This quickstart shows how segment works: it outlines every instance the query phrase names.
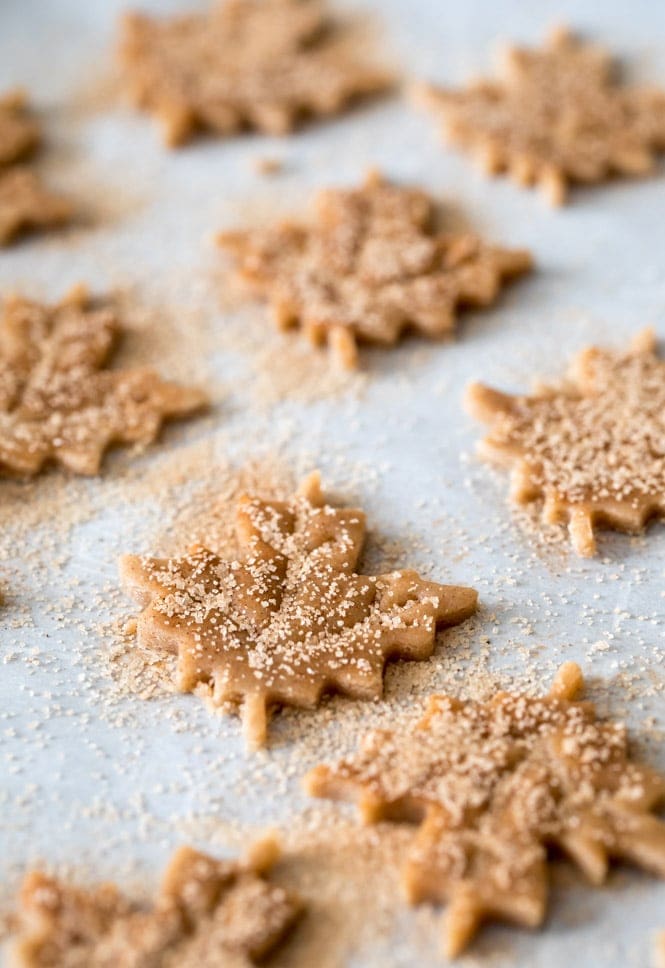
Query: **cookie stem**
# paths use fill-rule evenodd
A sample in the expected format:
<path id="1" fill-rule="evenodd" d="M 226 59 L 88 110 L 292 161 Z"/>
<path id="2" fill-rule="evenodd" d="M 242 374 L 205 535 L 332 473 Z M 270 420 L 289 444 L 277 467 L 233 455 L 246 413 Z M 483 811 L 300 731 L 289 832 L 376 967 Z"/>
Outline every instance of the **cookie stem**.
<path id="1" fill-rule="evenodd" d="M 259 693 L 250 693 L 244 697 L 241 716 L 243 733 L 248 750 L 254 751 L 265 746 L 267 738 L 267 713 L 265 697 Z"/>

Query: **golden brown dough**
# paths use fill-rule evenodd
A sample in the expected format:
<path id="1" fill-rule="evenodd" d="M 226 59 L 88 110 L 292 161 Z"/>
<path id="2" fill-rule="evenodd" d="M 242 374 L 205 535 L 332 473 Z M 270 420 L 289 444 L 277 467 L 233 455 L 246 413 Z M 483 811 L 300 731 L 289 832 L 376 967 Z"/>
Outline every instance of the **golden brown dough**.
<path id="1" fill-rule="evenodd" d="M 544 386 L 530 396 L 512 396 L 477 383 L 468 388 L 465 405 L 473 415 L 489 424 L 490 432 L 481 445 L 481 452 L 488 458 L 512 469 L 511 497 L 518 503 L 543 500 L 543 519 L 550 524 L 567 521 L 574 549 L 585 557 L 596 553 L 595 529 L 597 525 L 638 533 L 650 518 L 665 514 L 665 362 L 657 354 L 655 333 L 645 329 L 623 353 L 590 346 L 573 360 L 568 378 L 555 386 Z"/>
<path id="2" fill-rule="evenodd" d="M 164 421 L 200 410 L 206 402 L 203 392 L 162 381 L 152 369 L 107 370 L 108 360 L 123 327 L 112 305 L 92 302 L 84 288 L 77 287 L 59 304 L 49 306 L 16 297 L 6 300 L 0 324 L 0 475 L 34 475 L 52 461 L 77 474 L 97 474 L 104 452 L 113 444 L 147 444 L 155 439 Z"/>
<path id="3" fill-rule="evenodd" d="M 0 247 L 7 245 L 26 232 L 54 227 L 66 224 L 72 219 L 74 209 L 71 202 L 46 188 L 37 174 L 27 167 L 13 167 L 5 172 L 0 172 Z"/>
<path id="4" fill-rule="evenodd" d="M 305 116 L 326 116 L 340 113 L 350 101 L 385 90 L 392 82 L 385 72 L 364 64 L 344 48 L 347 32 L 328 15 L 320 0 L 217 0 L 206 14 L 189 14 L 164 20 L 136 13 L 125 16 L 121 44 L 121 57 L 129 89 L 138 105 L 156 114 L 168 145 L 177 146 L 191 139 L 200 130 L 227 137 L 248 126 L 274 135 L 290 131 Z"/>
<path id="5" fill-rule="evenodd" d="M 265 744 L 268 713 L 275 704 L 314 708 L 325 691 L 335 690 L 361 700 L 382 695 L 384 665 L 389 658 L 426 659 L 433 653 L 437 626 L 458 624 L 476 611 L 477 593 L 472 589 L 423 581 L 415 571 L 398 571 L 374 577 L 355 573 L 365 537 L 365 515 L 359 510 L 334 508 L 323 501 L 318 474 L 313 474 L 290 500 L 279 502 L 246 497 L 239 502 L 236 523 L 239 552 L 237 560 L 223 560 L 206 547 L 195 546 L 183 558 L 161 559 L 127 556 L 120 562 L 123 584 L 145 608 L 138 618 L 138 639 L 144 647 L 168 649 L 178 655 L 178 686 L 186 692 L 205 685 L 214 704 L 241 702 L 244 728 L 251 747 Z"/>
<path id="6" fill-rule="evenodd" d="M 570 184 L 602 182 L 612 175 L 639 176 L 653 171 L 658 153 L 665 151 L 665 92 L 654 88 L 620 84 L 612 55 L 600 47 L 582 41 L 566 29 L 553 30 L 541 50 L 514 46 L 506 50 L 498 80 L 482 80 L 461 90 L 426 87 L 420 90 L 420 99 L 442 117 L 448 139 L 471 153 L 489 174 L 506 173 L 519 184 L 539 186 L 553 205 L 564 203 Z"/>
<path id="7" fill-rule="evenodd" d="M 385 820 L 414 822 L 420 827 L 403 869 L 405 890 L 412 903 L 431 901 L 449 904 L 444 924 L 446 953 L 453 958 L 469 944 L 484 919 L 502 919 L 531 928 L 541 924 L 546 914 L 548 889 L 547 847 L 558 846 L 596 885 L 605 881 L 609 858 L 626 860 L 665 878 L 665 824 L 650 813 L 665 800 L 665 778 L 631 760 L 624 725 L 598 719 L 591 704 L 575 700 L 584 686 L 580 668 L 570 661 L 560 668 L 548 696 L 541 698 L 497 693 L 488 703 L 470 702 L 447 696 L 432 696 L 425 717 L 407 732 L 377 731 L 368 735 L 359 754 L 333 767 L 319 766 L 308 775 L 305 786 L 312 795 L 357 802 L 366 822 Z"/>
<path id="8" fill-rule="evenodd" d="M 39 125 L 30 113 L 25 95 L 19 90 L 0 96 L 0 247 L 7 245 L 26 232 L 54 227 L 69 222 L 73 215 L 73 207 L 70 201 L 47 189 L 33 169 L 16 163 L 25 161 L 34 155 L 41 142 L 41 135 Z"/>
<path id="9" fill-rule="evenodd" d="M 357 365 L 357 341 L 393 345 L 408 328 L 435 339 L 453 332 L 459 306 L 486 306 L 496 301 L 504 284 L 532 269 L 530 253 L 489 245 L 473 234 L 441 230 L 434 226 L 436 207 L 433 199 L 421 189 L 394 185 L 372 171 L 359 189 L 329 190 L 319 193 L 315 221 L 310 224 L 283 222 L 263 229 L 221 233 L 219 243 L 235 257 L 240 276 L 271 305 L 280 328 L 299 326 L 314 344 L 328 343 L 347 367 Z"/>
<path id="10" fill-rule="evenodd" d="M 37 871 L 26 876 L 21 893 L 17 936 L 13 951 L 16 968 L 222 968 L 249 968 L 277 948 L 294 925 L 303 910 L 300 901 L 280 887 L 270 884 L 264 876 L 277 858 L 278 850 L 272 841 L 257 844 L 246 861 L 219 861 L 184 846 L 175 853 L 165 874 L 159 894 L 152 906 L 143 906 L 127 900 L 112 883 L 89 889 L 77 888 Z"/>

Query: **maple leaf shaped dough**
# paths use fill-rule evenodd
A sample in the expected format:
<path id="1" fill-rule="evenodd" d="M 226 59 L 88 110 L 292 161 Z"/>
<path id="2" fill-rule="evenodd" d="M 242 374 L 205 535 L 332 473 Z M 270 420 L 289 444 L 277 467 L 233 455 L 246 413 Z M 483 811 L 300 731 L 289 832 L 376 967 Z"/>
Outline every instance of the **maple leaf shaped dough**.
<path id="1" fill-rule="evenodd" d="M 665 825 L 650 813 L 665 797 L 665 778 L 630 760 L 623 724 L 599 721 L 590 703 L 574 701 L 583 686 L 582 672 L 573 662 L 561 666 L 548 697 L 537 698 L 499 693 L 486 703 L 466 702 L 446 696 L 433 696 L 423 720 L 406 732 L 376 731 L 368 736 L 359 754 L 333 768 L 320 766 L 311 771 L 305 782 L 312 795 L 357 801 L 366 821 L 408 821 L 421 825 L 403 870 L 406 892 L 413 903 L 429 901 L 449 903 L 444 928 L 447 954 L 453 958 L 467 946 L 483 920 L 494 917 L 534 928 L 544 920 L 547 902 L 547 846 L 560 847 L 595 885 L 605 880 L 609 857 L 627 860 L 665 877 Z"/>
<path id="2" fill-rule="evenodd" d="M 92 304 L 81 286 L 57 305 L 47 306 L 21 298 L 6 300 L 0 327 L 0 474 L 35 475 L 50 461 L 79 474 L 97 474 L 105 450 L 114 443 L 147 444 L 155 439 L 164 420 L 189 414 L 204 407 L 206 397 L 199 391 L 164 382 L 150 369 L 108 370 L 104 368 L 123 327 L 111 307 Z"/>
<path id="3" fill-rule="evenodd" d="M 471 234 L 434 231 L 435 202 L 423 191 L 391 184 L 373 171 L 359 189 L 323 191 L 317 198 L 317 219 L 310 225 L 287 222 L 266 229 L 222 233 L 218 242 L 235 256 L 241 276 L 272 305 L 279 327 L 286 328 L 299 324 L 314 344 L 329 341 L 347 366 L 357 364 L 356 340 L 392 345 L 408 327 L 435 339 L 453 331 L 459 305 L 487 306 L 496 300 L 503 283 L 530 270 L 532 263 L 528 252 L 490 246 Z"/>
<path id="4" fill-rule="evenodd" d="M 539 186 L 554 205 L 564 202 L 570 183 L 595 183 L 614 175 L 643 175 L 653 170 L 657 154 L 665 149 L 665 92 L 648 87 L 628 86 L 618 83 L 612 57 L 604 49 L 581 41 L 564 28 L 552 32 L 542 49 L 508 48 L 498 81 L 480 81 L 463 90 L 445 90 L 430 86 L 421 90 L 421 99 L 442 114 L 448 139 L 473 153 L 488 174 L 507 172 L 518 184 Z"/>
<path id="5" fill-rule="evenodd" d="M 38 125 L 28 114 L 25 94 L 20 91 L 11 91 L 0 96 L 0 168 L 12 164 L 25 158 L 32 154 L 40 143 L 40 133 Z"/>
<path id="6" fill-rule="evenodd" d="M 654 331 L 644 330 L 625 353 L 590 347 L 574 358 L 568 380 L 554 387 L 542 386 L 533 396 L 511 396 L 477 383 L 467 388 L 466 407 L 475 416 L 489 423 L 490 432 L 481 445 L 482 455 L 512 468 L 512 498 L 521 504 L 543 497 L 543 519 L 552 524 L 567 520 L 574 549 L 581 555 L 590 556 L 596 552 L 594 526 L 602 525 L 629 532 L 639 532 L 650 518 L 665 514 L 665 362 L 657 356 Z"/>
<path id="7" fill-rule="evenodd" d="M 121 56 L 130 90 L 139 106 L 152 111 L 161 123 L 167 144 L 174 146 L 190 140 L 200 129 L 227 136 L 249 126 L 271 134 L 282 134 L 292 129 L 303 115 L 322 116 L 339 113 L 352 99 L 386 90 L 391 81 L 385 73 L 359 63 L 344 50 L 345 32 L 331 20 L 317 0 L 228 0 L 214 4 L 206 15 L 193 14 L 162 20 L 134 13 L 125 18 L 121 47 Z"/>
<path id="8" fill-rule="evenodd" d="M 477 593 L 472 589 L 424 581 L 413 570 L 398 571 L 375 578 L 354 573 L 364 543 L 365 517 L 360 510 L 334 508 L 324 503 L 317 473 L 305 480 L 299 493 L 284 503 L 247 497 L 239 501 L 236 523 L 240 554 L 237 560 L 225 561 L 206 548 L 196 546 L 183 558 L 157 559 L 128 556 L 121 561 L 121 576 L 126 587 L 145 607 L 138 620 L 138 640 L 148 648 L 167 648 L 178 654 L 178 685 L 185 692 L 205 683 L 215 704 L 242 701 L 245 733 L 252 747 L 265 743 L 268 709 L 276 703 L 313 709 L 325 691 L 334 690 L 364 700 L 382 695 L 384 665 L 389 658 L 424 659 L 433 653 L 437 625 L 455 625 L 476 610 Z"/>
<path id="9" fill-rule="evenodd" d="M 255 845 L 245 862 L 217 860 L 186 847 L 178 850 L 171 860 L 155 903 L 150 908 L 128 901 L 112 883 L 86 890 L 70 886 L 40 872 L 33 872 L 25 878 L 20 897 L 18 936 L 14 945 L 15 963 L 22 968 L 166 968 L 242 968 L 253 965 L 277 948 L 300 916 L 303 907 L 297 898 L 263 878 L 279 855 L 275 843 L 267 839 Z"/>

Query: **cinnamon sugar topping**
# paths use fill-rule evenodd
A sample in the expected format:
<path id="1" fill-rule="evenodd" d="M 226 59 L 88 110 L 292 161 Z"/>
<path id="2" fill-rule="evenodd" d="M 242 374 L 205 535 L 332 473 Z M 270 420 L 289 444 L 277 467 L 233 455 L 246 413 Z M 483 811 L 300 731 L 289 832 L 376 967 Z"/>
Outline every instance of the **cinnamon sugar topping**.
<path id="1" fill-rule="evenodd" d="M 272 134 L 282 134 L 292 129 L 303 116 L 325 116 L 339 113 L 353 99 L 382 91 L 391 83 L 387 74 L 358 61 L 343 48 L 348 32 L 329 17 L 320 0 L 216 0 L 209 13 L 185 15 L 162 20 L 139 14 L 130 14 L 124 20 L 121 53 L 129 88 L 139 106 L 153 112 L 161 123 L 166 142 L 173 147 L 191 139 L 201 129 L 227 137 L 248 126 Z"/>
<path id="2" fill-rule="evenodd" d="M 591 704 L 574 699 L 584 686 L 581 671 L 573 662 L 561 666 L 548 697 L 540 698 L 498 693 L 487 703 L 467 702 L 446 696 L 433 696 L 423 720 L 407 732 L 377 731 L 367 737 L 359 754 L 335 767 L 316 767 L 307 778 L 307 788 L 312 795 L 357 801 L 366 821 L 390 820 L 415 822 L 421 826 L 402 871 L 409 900 L 449 903 L 445 924 L 446 951 L 452 957 L 465 949 L 483 920 L 493 917 L 532 927 L 543 922 L 547 904 L 547 846 L 556 845 L 597 885 L 606 878 L 609 857 L 630 861 L 665 878 L 665 825 L 650 813 L 665 797 L 665 778 L 630 760 L 625 729 L 621 723 L 598 720 Z"/>
<path id="3" fill-rule="evenodd" d="M 472 153 L 489 174 L 507 172 L 518 184 L 540 186 L 552 204 L 562 204 L 571 183 L 597 183 L 613 175 L 637 176 L 653 171 L 657 155 L 665 149 L 665 92 L 649 87 L 627 86 L 618 82 L 612 56 L 602 48 L 581 41 L 564 28 L 553 31 L 542 49 L 507 48 L 498 80 L 482 80 L 462 90 L 447 90 L 430 87 L 421 91 L 424 102 L 442 114 L 448 139 Z"/>
<path id="4" fill-rule="evenodd" d="M 483 442 L 482 451 L 488 457 L 512 468 L 512 497 L 520 503 L 543 498 L 543 519 L 551 524 L 567 519 L 574 547 L 582 556 L 595 553 L 594 525 L 599 524 L 631 532 L 639 531 L 650 517 L 665 514 L 665 362 L 657 354 L 654 332 L 647 330 L 639 334 L 625 353 L 590 347 L 574 358 L 568 379 L 553 387 L 544 387 L 532 396 L 511 396 L 476 383 L 467 390 L 466 405 L 474 415 L 490 424 L 490 433 Z"/>
<path id="5" fill-rule="evenodd" d="M 436 207 L 431 197 L 419 189 L 393 185 L 372 171 L 361 188 L 350 190 L 326 190 L 317 197 L 317 217 L 312 225 L 287 222 L 263 229 L 222 233 L 218 241 L 235 256 L 240 275 L 270 303 L 280 327 L 300 326 L 315 345 L 328 342 L 348 367 L 356 364 L 356 340 L 392 345 L 408 327 L 435 339 L 453 331 L 458 306 L 485 306 L 495 302 L 504 283 L 530 270 L 532 260 L 527 252 L 490 246 L 468 233 L 435 230 Z"/>
<path id="6" fill-rule="evenodd" d="M 105 370 L 105 366 L 123 326 L 111 306 L 91 303 L 85 290 L 78 287 L 57 305 L 48 306 L 17 297 L 6 300 L 0 327 L 0 474 L 35 475 L 49 462 L 55 462 L 77 474 L 97 474 L 104 452 L 114 443 L 148 444 L 156 438 L 163 420 L 186 415 L 201 408 L 206 400 L 201 392 L 164 382 L 152 370 Z"/>
<path id="7" fill-rule="evenodd" d="M 271 884 L 263 878 L 278 856 L 273 841 L 257 844 L 246 862 L 219 861 L 186 847 L 177 851 L 170 863 L 155 903 L 149 908 L 127 900 L 112 883 L 87 890 L 76 888 L 39 872 L 27 875 L 21 892 L 18 937 L 14 946 L 15 962 L 21 968 L 112 968 L 177 968 L 248 968 L 274 950 L 294 925 L 302 910 L 300 902 L 280 887 Z"/>
<path id="8" fill-rule="evenodd" d="M 265 501 L 245 496 L 238 504 L 236 527 L 240 552 L 237 560 L 223 560 L 207 548 L 196 545 L 183 558 L 159 559 L 126 556 L 120 565 L 123 583 L 145 607 L 138 620 L 138 639 L 143 647 L 165 648 L 178 653 L 178 685 L 187 692 L 203 684 L 213 703 L 241 702 L 245 732 L 252 747 L 265 743 L 268 710 L 276 704 L 314 708 L 325 691 L 335 690 L 360 699 L 376 698 L 382 694 L 384 665 L 389 658 L 425 659 L 433 653 L 437 625 L 456 625 L 475 612 L 477 595 L 472 589 L 426 582 L 413 571 L 398 571 L 372 578 L 355 572 L 364 541 L 366 519 L 360 510 L 336 509 L 324 503 L 317 473 L 308 477 L 297 494 L 288 501 Z"/>

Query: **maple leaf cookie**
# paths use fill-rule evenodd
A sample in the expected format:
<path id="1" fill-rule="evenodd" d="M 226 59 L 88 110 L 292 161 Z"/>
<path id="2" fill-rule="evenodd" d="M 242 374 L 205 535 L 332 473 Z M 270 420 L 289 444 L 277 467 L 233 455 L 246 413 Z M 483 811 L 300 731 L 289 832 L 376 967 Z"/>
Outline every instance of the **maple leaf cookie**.
<path id="1" fill-rule="evenodd" d="M 29 113 L 25 97 L 22 92 L 12 92 L 0 97 L 0 246 L 7 245 L 24 232 L 62 225 L 71 219 L 73 212 L 72 204 L 66 199 L 45 188 L 37 174 L 25 165 L 16 165 L 32 156 L 40 144 L 41 138 L 39 126 Z"/>
<path id="2" fill-rule="evenodd" d="M 506 50 L 499 79 L 480 81 L 461 90 L 424 87 L 418 97 L 442 116 L 448 138 L 473 154 L 489 174 L 507 172 L 518 184 L 539 186 L 553 205 L 563 204 L 570 184 L 600 182 L 614 175 L 641 176 L 654 170 L 657 154 L 665 149 L 665 91 L 643 86 L 627 86 L 618 81 L 613 57 L 600 47 L 583 42 L 566 29 L 553 30 L 542 49 L 513 47 Z"/>
<path id="3" fill-rule="evenodd" d="M 194 546 L 183 558 L 163 559 L 127 556 L 121 560 L 121 577 L 128 590 L 145 607 L 138 619 L 137 637 L 145 648 L 166 648 L 178 655 L 177 684 L 185 692 L 201 686 L 216 706 L 228 701 L 242 704 L 243 727 L 250 747 L 265 744 L 269 709 L 278 704 L 314 709 L 324 692 L 335 691 L 363 700 L 382 695 L 384 666 L 390 658 L 425 659 L 433 653 L 437 626 L 459 624 L 476 610 L 477 594 L 473 589 L 427 582 L 410 569 L 372 577 L 355 573 L 365 537 L 365 515 L 359 510 L 334 508 L 323 502 L 318 474 L 312 474 L 290 500 L 281 502 L 245 497 L 238 504 L 236 525 L 239 553 L 237 560 L 223 560 L 206 547 Z"/>
<path id="4" fill-rule="evenodd" d="M 496 300 L 504 283 L 530 270 L 533 261 L 527 252 L 491 246 L 472 234 L 435 229 L 436 205 L 431 197 L 417 188 L 396 186 L 372 171 L 360 188 L 349 190 L 325 190 L 317 196 L 316 218 L 311 224 L 283 222 L 269 228 L 221 233 L 218 243 L 235 257 L 239 274 L 257 294 L 269 301 L 280 329 L 299 326 L 314 344 L 330 343 L 347 367 L 357 363 L 356 341 L 393 345 L 409 327 L 433 339 L 453 332 L 459 306 L 487 306 Z"/>
<path id="5" fill-rule="evenodd" d="M 48 463 L 54 462 L 77 474 L 97 474 L 104 452 L 113 444 L 147 444 L 155 439 L 164 420 L 187 415 L 205 406 L 205 396 L 199 391 L 163 381 L 150 369 L 110 370 L 105 367 L 123 327 L 114 310 L 108 305 L 92 303 L 83 287 L 77 287 L 61 302 L 51 307 L 17 297 L 6 299 L 0 325 L 0 475 L 35 475 Z"/>
<path id="6" fill-rule="evenodd" d="M 402 871 L 406 893 L 413 903 L 428 901 L 449 904 L 444 924 L 445 945 L 448 956 L 457 956 L 469 943 L 485 919 L 501 919 L 531 928 L 541 924 L 546 914 L 548 888 L 547 847 L 558 846 L 595 885 L 605 881 L 609 858 L 624 859 L 665 878 L 665 825 L 650 812 L 665 799 L 665 778 L 630 759 L 624 725 L 597 719 L 591 703 L 575 701 L 584 684 L 581 671 L 573 662 L 562 665 L 546 698 L 498 693 L 489 702 L 467 702 L 447 696 L 432 696 L 424 718 L 410 729 L 399 733 L 387 730 L 371 732 L 358 755 L 333 767 L 319 766 L 310 772 L 305 784 L 312 795 L 357 802 L 366 821 L 392 820 L 418 823 L 419 829 Z"/>
<path id="7" fill-rule="evenodd" d="M 650 518 L 665 515 L 665 362 L 657 355 L 655 334 L 648 329 L 638 335 L 626 352 L 590 347 L 574 358 L 568 378 L 556 386 L 543 386 L 531 396 L 511 396 L 477 383 L 469 387 L 465 396 L 468 412 L 489 424 L 490 432 L 481 445 L 481 454 L 512 469 L 512 498 L 520 503 L 543 499 L 543 520 L 552 524 L 567 520 L 573 546 L 580 555 L 589 556 L 596 552 L 594 529 L 598 524 L 627 532 L 639 532 Z"/>
<path id="8" fill-rule="evenodd" d="M 266 840 L 255 845 L 246 862 L 217 860 L 186 847 L 176 851 L 166 872 L 157 899 L 151 907 L 130 901 L 111 883 L 85 890 L 66 884 L 38 871 L 27 875 L 21 891 L 17 933 L 13 954 L 18 968 L 148 968 L 249 968 L 279 947 L 302 913 L 300 900 L 264 878 L 279 854 L 274 842 Z"/>
<path id="9" fill-rule="evenodd" d="M 190 140 L 199 130 L 227 136 L 249 127 L 271 134 L 285 134 L 305 116 L 325 116 L 340 113 L 350 101 L 385 90 L 391 82 L 387 74 L 357 61 L 344 48 L 348 32 L 326 14 L 323 3 L 312 0 L 218 0 L 206 14 L 193 14 L 163 19 L 133 13 L 124 18 L 121 57 L 130 92 L 139 106 L 153 112 L 161 124 L 167 144 L 175 146 Z"/>

